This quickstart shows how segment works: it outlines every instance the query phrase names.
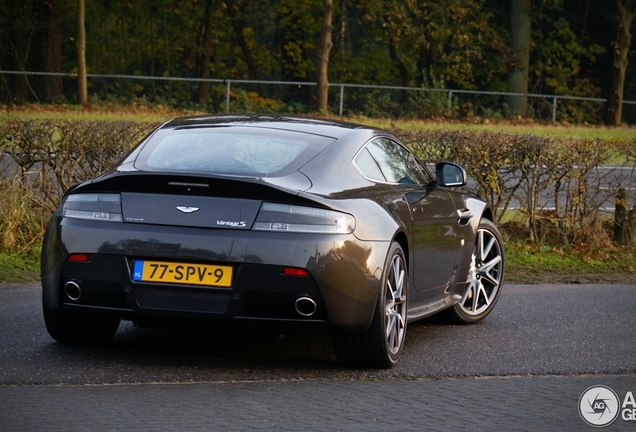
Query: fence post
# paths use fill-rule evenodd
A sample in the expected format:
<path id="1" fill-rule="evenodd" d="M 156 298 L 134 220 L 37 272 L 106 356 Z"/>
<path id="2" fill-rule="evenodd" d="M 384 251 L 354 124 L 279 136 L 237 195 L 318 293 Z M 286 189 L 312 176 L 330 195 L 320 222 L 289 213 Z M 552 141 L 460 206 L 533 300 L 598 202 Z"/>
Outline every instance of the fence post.
<path id="1" fill-rule="evenodd" d="M 449 90 L 448 95 L 448 110 L 450 111 L 452 107 L 452 90 Z"/>
<path id="2" fill-rule="evenodd" d="M 344 90 L 344 85 L 340 85 L 340 90 L 339 109 L 339 116 L 342 117 L 343 113 L 343 108 Z"/>
<path id="3" fill-rule="evenodd" d="M 229 113 L 230 105 L 230 92 L 231 82 L 230 80 L 226 80 L 226 113 Z"/>
<path id="4" fill-rule="evenodd" d="M 552 120 L 554 123 L 556 120 L 556 115 L 557 103 L 557 99 L 555 96 L 553 99 Z"/>

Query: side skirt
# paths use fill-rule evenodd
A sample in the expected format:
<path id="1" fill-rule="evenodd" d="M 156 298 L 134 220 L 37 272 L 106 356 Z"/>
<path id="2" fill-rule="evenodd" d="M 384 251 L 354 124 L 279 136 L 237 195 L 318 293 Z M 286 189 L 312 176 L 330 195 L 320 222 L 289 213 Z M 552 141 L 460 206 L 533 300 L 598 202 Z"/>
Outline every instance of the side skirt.
<path id="1" fill-rule="evenodd" d="M 458 294 L 452 294 L 433 302 L 409 308 L 407 316 L 407 322 L 413 322 L 425 318 L 452 306 L 460 301 L 462 297 Z"/>

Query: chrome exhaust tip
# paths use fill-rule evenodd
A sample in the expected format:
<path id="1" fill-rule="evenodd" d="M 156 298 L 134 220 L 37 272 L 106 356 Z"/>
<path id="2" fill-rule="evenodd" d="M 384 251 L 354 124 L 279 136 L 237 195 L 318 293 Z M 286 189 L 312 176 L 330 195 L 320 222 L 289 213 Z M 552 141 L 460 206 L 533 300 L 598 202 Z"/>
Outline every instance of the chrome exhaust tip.
<path id="1" fill-rule="evenodd" d="M 81 288 L 77 282 L 73 281 L 69 281 L 65 284 L 64 289 L 65 293 L 70 300 L 75 301 L 79 300 L 82 294 L 82 292 Z"/>
<path id="2" fill-rule="evenodd" d="M 315 314 L 317 310 L 317 305 L 315 301 L 309 297 L 304 296 L 299 298 L 295 302 L 295 309 L 298 314 L 304 317 L 309 317 Z"/>

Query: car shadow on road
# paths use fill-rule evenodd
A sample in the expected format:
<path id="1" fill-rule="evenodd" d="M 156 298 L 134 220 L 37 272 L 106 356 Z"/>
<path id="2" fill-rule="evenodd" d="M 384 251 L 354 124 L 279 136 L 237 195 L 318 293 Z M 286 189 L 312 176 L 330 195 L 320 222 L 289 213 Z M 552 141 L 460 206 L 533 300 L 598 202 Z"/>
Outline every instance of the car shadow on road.
<path id="1" fill-rule="evenodd" d="M 110 344 L 99 346 L 77 346 L 53 342 L 45 347 L 46 356 L 57 357 L 57 365 L 72 365 L 72 375 L 91 375 L 97 372 L 99 382 L 199 381 L 272 379 L 283 370 L 287 376 L 306 377 L 308 372 L 312 376 L 319 371 L 335 371 L 339 368 L 328 332 L 309 331 L 291 335 L 283 335 L 263 329 L 239 329 L 225 328 L 221 329 L 165 328 L 143 329 L 124 322 Z"/>
<path id="2" fill-rule="evenodd" d="M 409 324 L 404 354 L 398 364 L 388 369 L 362 369 L 343 366 L 337 362 L 329 332 L 316 330 L 287 334 L 280 334 L 263 327 L 217 326 L 140 328 L 127 321 L 123 322 L 114 338 L 109 344 L 100 346 L 81 346 L 58 343 L 48 339 L 35 356 L 54 368 L 39 375 L 37 361 L 30 366 L 32 375 L 26 380 L 35 383 L 75 384 L 186 382 L 264 381 L 332 379 L 385 379 L 413 377 L 412 366 L 423 362 L 423 369 L 418 376 L 429 376 L 426 358 L 438 351 L 444 351 L 449 333 L 469 331 L 468 326 L 452 326 L 430 318 Z M 421 352 L 428 353 L 423 359 Z"/>

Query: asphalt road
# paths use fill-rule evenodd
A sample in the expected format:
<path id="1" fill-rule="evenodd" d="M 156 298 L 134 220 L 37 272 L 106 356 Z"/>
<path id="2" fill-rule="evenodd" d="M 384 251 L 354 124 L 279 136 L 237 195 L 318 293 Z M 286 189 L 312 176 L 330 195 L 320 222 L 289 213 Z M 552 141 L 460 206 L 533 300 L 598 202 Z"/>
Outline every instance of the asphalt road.
<path id="1" fill-rule="evenodd" d="M 124 322 L 112 343 L 105 347 L 76 347 L 56 343 L 47 335 L 42 319 L 38 284 L 0 285 L 0 430 L 81 430 L 86 424 L 64 413 L 79 413 L 98 430 L 139 429 L 148 430 L 173 429 L 186 424 L 189 430 L 215 428 L 277 430 L 314 429 L 381 430 L 415 430 L 425 422 L 430 430 L 546 430 L 547 425 L 563 430 L 591 430 L 577 414 L 576 401 L 587 387 L 598 384 L 614 386 L 617 393 L 636 392 L 636 286 L 614 285 L 507 285 L 492 314 L 480 324 L 469 326 L 450 326 L 427 320 L 409 325 L 404 356 L 398 365 L 389 370 L 360 370 L 341 367 L 336 361 L 328 334 L 311 332 L 281 339 L 265 330 L 252 331 L 223 329 L 199 331 L 176 329 L 142 330 Z M 636 430 L 636 422 L 619 419 L 606 430 Z M 211 405 L 225 407 L 224 416 L 206 417 Z M 186 413 L 203 400 L 207 400 L 207 411 L 198 405 L 197 420 Z M 111 410 L 123 412 L 125 423 L 113 423 Z M 286 416 L 266 408 L 279 403 L 286 406 Z M 160 406 L 147 407 L 149 397 Z M 322 413 L 318 418 L 308 414 L 314 411 Z M 244 409 L 250 407 L 252 415 L 245 415 Z"/>

